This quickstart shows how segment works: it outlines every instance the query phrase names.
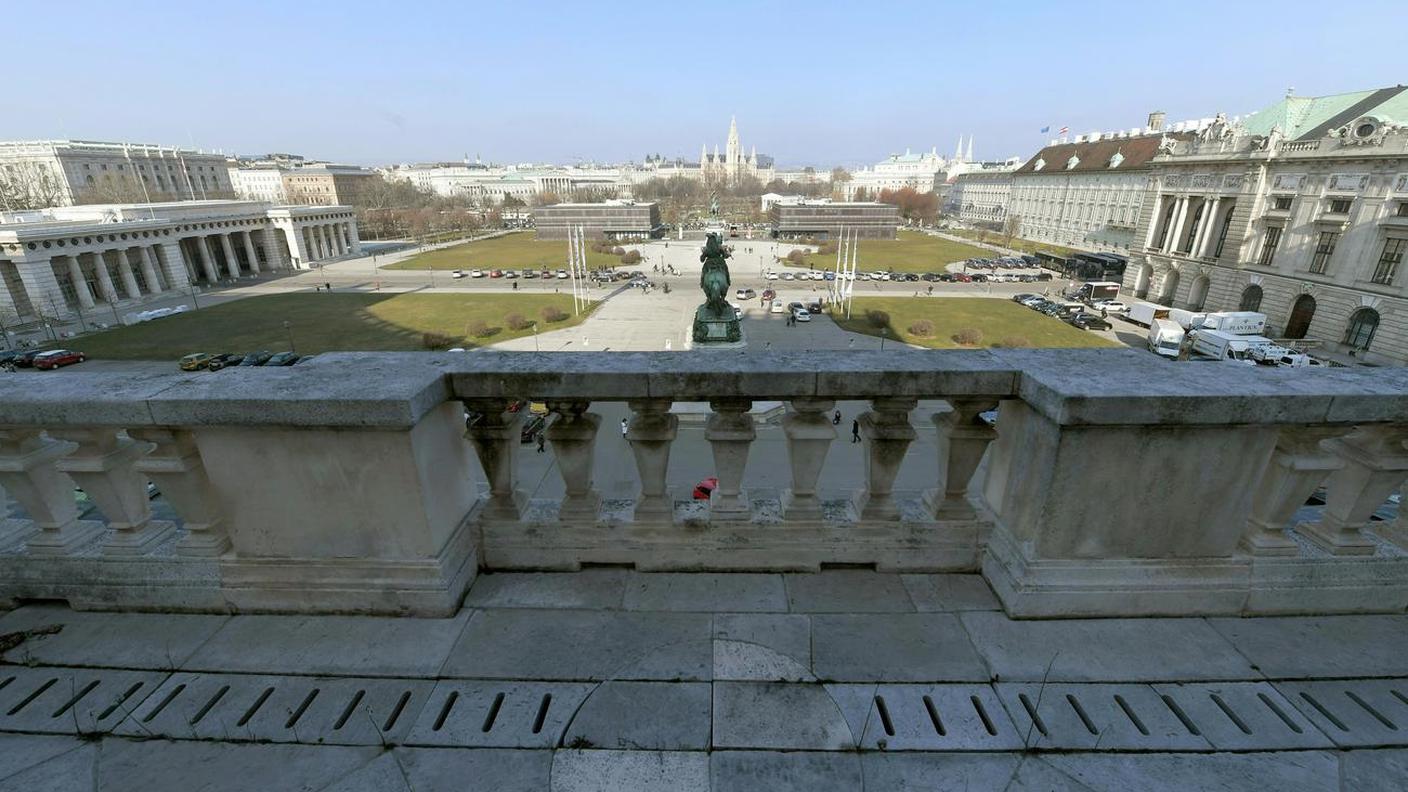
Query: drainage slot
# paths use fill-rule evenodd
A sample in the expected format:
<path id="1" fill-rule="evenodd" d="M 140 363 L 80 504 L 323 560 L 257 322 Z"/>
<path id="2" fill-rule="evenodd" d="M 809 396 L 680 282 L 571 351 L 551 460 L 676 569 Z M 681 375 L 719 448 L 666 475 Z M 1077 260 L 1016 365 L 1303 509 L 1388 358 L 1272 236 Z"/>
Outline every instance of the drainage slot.
<path id="1" fill-rule="evenodd" d="M 1019 699 L 1033 724 L 1042 736 L 1047 737 L 1049 733 L 1035 706 L 1028 697 L 1026 693 L 1020 693 Z"/>
<path id="2" fill-rule="evenodd" d="M 539 708 L 535 717 L 531 733 L 536 734 L 540 733 L 545 721 L 551 702 L 552 697 L 550 693 L 546 693 L 542 697 Z"/>
<path id="3" fill-rule="evenodd" d="M 1064 696 L 1090 735 L 1098 735 L 1098 731 L 1089 717 L 1077 699 L 1071 694 Z"/>
<path id="4" fill-rule="evenodd" d="M 142 719 L 144 723 L 152 721 L 156 717 L 185 689 L 186 685 L 182 683 L 173 688 L 159 704 Z"/>
<path id="5" fill-rule="evenodd" d="M 8 711 L 7 715 L 13 716 L 19 712 L 32 702 L 57 682 L 57 678 L 51 678 L 34 691 L 27 696 Z"/>
<path id="6" fill-rule="evenodd" d="M 882 696 L 876 696 L 874 700 L 882 725 L 887 736 L 891 737 L 895 736 L 895 732 L 893 724 L 884 699 Z"/>
<path id="7" fill-rule="evenodd" d="M 410 699 L 411 695 L 411 691 L 404 691 L 388 718 L 383 725 L 382 732 L 388 732 L 393 728 Z M 444 715 L 448 713 L 448 705 L 446 711 L 437 722 L 435 729 L 438 730 L 443 722 Z M 457 697 L 457 693 L 451 695 Z"/>
<path id="8" fill-rule="evenodd" d="M 10 676 L 1 681 L 0 682 L 0 690 L 2 690 L 14 681 L 15 677 L 14 676 Z"/>
<path id="9" fill-rule="evenodd" d="M 1132 709 L 1122 695 L 1116 694 L 1114 700 L 1142 736 L 1149 736 L 1149 731 Z"/>
<path id="10" fill-rule="evenodd" d="M 481 727 L 481 731 L 485 733 L 489 732 L 492 728 L 499 712 L 505 697 L 504 693 L 500 691 L 495 697 Z"/>
<path id="11" fill-rule="evenodd" d="M 1390 720 L 1375 709 L 1354 692 L 1349 690 L 1345 690 L 1346 696 L 1348 697 L 1382 724 L 1390 730 L 1397 731 L 1398 727 Z"/>
<path id="12" fill-rule="evenodd" d="M 307 710 L 314 700 L 320 694 L 320 689 L 314 687 L 306 696 L 286 722 L 285 729 L 292 729 Z"/>
<path id="13" fill-rule="evenodd" d="M 1211 699 L 1244 734 L 1251 735 L 1252 731 L 1248 726 L 1225 702 L 1219 694 L 1210 694 Z"/>
<path id="14" fill-rule="evenodd" d="M 1188 731 L 1191 735 L 1198 736 L 1202 736 L 1198 728 L 1176 702 L 1168 694 L 1164 694 L 1160 696 L 1168 709 L 1169 709 Z"/>
<path id="15" fill-rule="evenodd" d="M 1397 690 L 1390 690 L 1391 695 L 1392 695 L 1402 703 L 1408 706 L 1408 697 L 1401 693 Z M 3 689 L 4 685 L 0 683 L 0 689 Z"/>
<path id="16" fill-rule="evenodd" d="M 200 722 L 216 705 L 227 693 L 230 689 L 230 685 L 224 685 L 207 701 L 189 721 L 189 724 L 193 726 Z"/>
<path id="17" fill-rule="evenodd" d="M 139 681 L 135 683 L 99 715 L 98 720 L 100 721 L 105 719 L 112 714 L 142 687 L 144 683 Z"/>
<path id="18" fill-rule="evenodd" d="M 1302 728 L 1293 720 L 1268 696 L 1264 693 L 1258 693 L 1259 698 L 1274 714 L 1278 716 L 1283 723 L 1294 732 L 1298 734 L 1304 733 Z"/>
<path id="19" fill-rule="evenodd" d="M 982 721 L 985 728 L 990 736 L 997 736 L 997 731 L 994 725 L 985 710 L 979 698 L 974 694 L 970 699 L 974 709 Z"/>
<path id="20" fill-rule="evenodd" d="M 358 690 L 352 698 L 333 726 L 334 731 L 340 730 L 346 723 L 359 703 L 365 697 L 365 690 Z"/>
<path id="21" fill-rule="evenodd" d="M 93 680 L 78 692 L 60 708 L 53 713 L 52 718 L 58 718 L 66 712 L 91 691 L 99 685 L 100 680 Z"/>
<path id="22" fill-rule="evenodd" d="M 946 730 L 935 705 L 932 699 L 928 694 L 923 697 L 923 702 L 935 731 L 940 736 L 946 736 Z"/>
<path id="23" fill-rule="evenodd" d="M 458 691 L 452 691 L 447 697 L 437 718 L 433 726 L 433 731 L 440 731 L 446 720 L 458 699 L 459 695 Z"/>
<path id="24" fill-rule="evenodd" d="M 273 686 L 264 688 L 264 690 L 256 700 L 237 722 L 237 726 L 244 727 L 267 700 L 274 691 Z"/>
<path id="25" fill-rule="evenodd" d="M 1308 693 L 1308 692 L 1302 691 L 1300 694 L 1302 698 L 1341 731 L 1348 732 L 1349 730 L 1345 724 Z"/>

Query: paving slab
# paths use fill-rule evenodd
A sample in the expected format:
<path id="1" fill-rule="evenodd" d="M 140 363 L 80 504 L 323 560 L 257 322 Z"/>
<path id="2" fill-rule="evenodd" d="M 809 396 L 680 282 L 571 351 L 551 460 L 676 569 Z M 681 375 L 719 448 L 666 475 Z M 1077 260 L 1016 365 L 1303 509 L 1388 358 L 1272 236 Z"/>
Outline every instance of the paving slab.
<path id="1" fill-rule="evenodd" d="M 56 634 L 33 636 L 3 656 L 8 662 L 17 663 L 173 670 L 179 667 L 231 618 L 221 615 L 107 613 L 75 611 L 61 605 L 33 605 L 19 608 L 0 618 L 0 634 L 58 625 L 63 628 Z"/>
<path id="2" fill-rule="evenodd" d="M 1209 623 L 1268 677 L 1275 679 L 1330 677 L 1408 677 L 1408 616 L 1382 615 L 1342 615 L 1329 617 L 1208 618 Z"/>
<path id="3" fill-rule="evenodd" d="M 409 785 L 396 757 L 392 752 L 386 752 L 328 786 L 318 792 L 416 792 Z"/>
<path id="4" fill-rule="evenodd" d="M 1185 724 L 1151 686 L 1139 684 L 1000 683 L 995 688 L 1027 746 L 1039 750 L 1206 751 L 1212 747 L 1195 725 Z"/>
<path id="5" fill-rule="evenodd" d="M 1408 779 L 1408 751 L 1389 749 L 1385 750 L 1366 750 L 1346 752 L 1341 755 L 1342 789 L 1348 792 L 1401 792 L 1405 786 L 1404 779 Z"/>
<path id="6" fill-rule="evenodd" d="M 25 770 L 83 746 L 85 743 L 68 736 L 29 735 L 6 734 L 0 736 L 0 780 L 9 778 Z"/>
<path id="7" fill-rule="evenodd" d="M 859 754 L 751 752 L 723 752 L 715 752 L 710 758 L 710 772 L 713 792 L 756 792 L 763 789 L 769 792 L 851 792 L 862 789 L 863 783 Z"/>
<path id="8" fill-rule="evenodd" d="M 560 750 L 553 756 L 551 792 L 644 792 L 649 791 L 710 792 L 709 754 L 698 752 L 599 751 Z"/>
<path id="9" fill-rule="evenodd" d="M 552 764 L 552 752 L 540 750 L 460 749 L 417 748 L 398 747 L 393 752 L 414 792 L 540 792 L 549 789 Z"/>
<path id="10" fill-rule="evenodd" d="M 853 749 L 856 741 L 841 709 L 824 686 L 816 684 L 749 682 L 716 682 L 713 686 L 713 747 L 720 748 L 839 751 Z"/>
<path id="11" fill-rule="evenodd" d="M 874 699 L 877 686 L 873 684 L 842 684 L 832 683 L 823 685 L 846 721 L 852 739 L 858 746 L 866 731 L 868 722 L 874 711 Z"/>
<path id="12" fill-rule="evenodd" d="M 1091 682 L 1257 680 L 1261 675 L 1219 634 L 1202 619 L 1126 619 L 1015 621 L 1000 613 L 968 612 L 957 615 L 997 681 L 1054 681 Z"/>
<path id="13" fill-rule="evenodd" d="M 97 775 L 103 792 L 144 792 L 192 789 L 192 779 L 199 779 L 201 792 L 245 792 L 249 790 L 321 790 L 362 768 L 383 753 L 383 747 L 363 747 L 239 744 L 213 742 L 152 740 L 144 741 L 105 740 Z"/>
<path id="14" fill-rule="evenodd" d="M 621 607 L 626 581 L 633 574 L 619 569 L 586 569 L 572 573 L 481 573 L 476 578 L 465 601 L 466 607 L 487 608 L 574 608 L 617 609 Z"/>
<path id="15" fill-rule="evenodd" d="M 790 611 L 800 613 L 857 613 L 880 612 L 913 612 L 915 608 L 899 575 L 877 573 L 863 570 L 829 570 L 816 573 L 796 573 L 783 575 Z"/>
<path id="16" fill-rule="evenodd" d="M 465 610 L 450 619 L 426 619 L 397 617 L 245 615 L 233 617 L 180 667 L 184 670 L 287 674 L 415 677 L 434 678 L 472 614 Z"/>
<path id="17" fill-rule="evenodd" d="M 434 746 L 550 749 L 561 745 L 564 730 L 594 686 L 588 683 L 563 683 L 442 680 L 437 684 L 404 741 L 409 745 Z"/>
<path id="18" fill-rule="evenodd" d="M 1085 788 L 1032 755 L 1022 756 L 1010 754 L 888 753 L 873 752 L 861 755 L 861 762 L 866 789 L 879 792 L 959 792 L 966 790 L 1001 790 L 1005 792 L 1073 792 Z"/>
<path id="19" fill-rule="evenodd" d="M 991 611 L 1001 611 L 1001 605 L 981 575 L 971 574 L 905 574 L 900 577 L 916 609 L 921 612 L 982 610 Z"/>
<path id="20" fill-rule="evenodd" d="M 168 675 L 164 672 L 62 667 L 0 667 L 0 731 L 75 734 L 98 734 L 115 730 L 134 708 L 155 692 Z"/>
<path id="21" fill-rule="evenodd" d="M 708 614 L 553 610 L 502 610 L 480 611 L 469 624 L 444 665 L 444 677 L 561 680 L 709 680 L 712 670 L 711 618 Z"/>
<path id="22" fill-rule="evenodd" d="M 1370 680 L 1331 680 L 1274 682 L 1274 686 L 1325 735 L 1337 745 L 1346 748 L 1408 745 L 1408 679 Z"/>
<path id="23" fill-rule="evenodd" d="M 738 681 L 816 681 L 811 669 L 811 624 L 809 616 L 796 614 L 716 614 L 713 621 L 714 679 Z"/>
<path id="24" fill-rule="evenodd" d="M 1093 792 L 1186 792 L 1190 790 L 1217 790 L 1221 792 L 1323 792 L 1340 789 L 1337 757 L 1329 752 L 1307 751 L 1239 754 L 1050 754 L 1040 759 Z"/>
<path id="25" fill-rule="evenodd" d="M 789 606 L 781 575 L 748 573 L 636 573 L 627 578 L 624 607 L 629 610 L 700 611 L 705 612 L 786 612 Z"/>
<path id="26" fill-rule="evenodd" d="M 1189 684 L 1159 684 L 1152 686 L 1171 709 L 1175 708 L 1210 744 L 1215 751 L 1283 750 L 1333 747 L 1333 742 L 1271 684 L 1264 682 L 1226 682 Z"/>
<path id="27" fill-rule="evenodd" d="M 988 685 L 879 685 L 875 689 L 861 744 L 862 749 L 895 751 L 1014 750 L 1023 747 L 1023 740 L 995 692 Z"/>
<path id="28" fill-rule="evenodd" d="M 821 680 L 896 682 L 915 681 L 987 681 L 989 675 L 957 617 L 951 614 L 928 613 L 916 614 L 819 615 L 812 617 L 813 649 L 813 672 Z"/>
<path id="29" fill-rule="evenodd" d="M 562 736 L 562 745 L 581 745 L 604 749 L 677 751 L 682 750 L 707 750 L 710 746 L 711 716 L 711 691 L 709 683 L 640 682 L 613 681 L 600 683 L 589 694 Z"/>
<path id="30" fill-rule="evenodd" d="M 98 775 L 96 771 L 101 749 L 97 743 L 79 744 L 75 743 L 73 750 L 53 755 L 0 781 L 0 792 L 97 792 Z M 15 739 L 11 736 L 4 736 L 4 740 Z"/>

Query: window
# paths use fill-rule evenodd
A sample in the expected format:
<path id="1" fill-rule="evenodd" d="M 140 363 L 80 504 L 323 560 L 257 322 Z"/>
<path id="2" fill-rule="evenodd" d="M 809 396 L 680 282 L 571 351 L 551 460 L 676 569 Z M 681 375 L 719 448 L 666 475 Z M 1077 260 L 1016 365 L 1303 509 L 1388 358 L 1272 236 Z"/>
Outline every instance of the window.
<path id="1" fill-rule="evenodd" d="M 1371 279 L 1374 283 L 1386 285 L 1391 284 L 1394 280 L 1397 268 L 1402 261 L 1405 250 L 1408 250 L 1408 239 L 1396 238 L 1388 238 L 1385 243 L 1382 253 Z"/>
<path id="2" fill-rule="evenodd" d="M 1213 255 L 1214 258 L 1220 258 L 1223 252 L 1226 240 L 1232 220 L 1235 204 L 1227 209 L 1222 223 L 1220 229 L 1218 238 Z"/>
<path id="3" fill-rule="evenodd" d="M 1341 233 L 1332 231 L 1321 231 L 1310 267 L 1310 273 L 1323 274 L 1326 270 L 1328 264 Z"/>
<path id="4" fill-rule="evenodd" d="M 1408 217 L 1408 201 L 1404 201 L 1397 204 L 1396 216 L 1401 217 Z"/>
<path id="5" fill-rule="evenodd" d="M 1368 351 L 1379 322 L 1379 315 L 1377 311 L 1371 308 L 1361 308 L 1351 315 L 1344 342 L 1348 346 L 1357 351 Z"/>
<path id="6" fill-rule="evenodd" d="M 1171 202 L 1165 212 L 1164 215 L 1159 236 L 1154 248 L 1159 249 L 1163 248 L 1170 230 L 1171 221 L 1176 207 L 1176 202 Z"/>
<path id="7" fill-rule="evenodd" d="M 1274 256 L 1275 251 L 1282 234 L 1282 229 L 1279 227 L 1271 227 L 1266 229 L 1262 247 L 1257 263 L 1261 266 L 1270 266 Z"/>
<path id="8" fill-rule="evenodd" d="M 1348 199 L 1335 199 L 1330 201 L 1329 212 L 1335 214 L 1349 214 L 1352 201 Z"/>
<path id="9" fill-rule="evenodd" d="M 1262 286 L 1253 284 L 1246 287 L 1242 293 L 1239 310 L 1246 312 L 1255 312 L 1259 310 L 1263 295 Z"/>
<path id="10" fill-rule="evenodd" d="M 1280 211 L 1286 211 L 1291 208 L 1292 198 L 1291 196 L 1273 196 L 1273 210 Z"/>

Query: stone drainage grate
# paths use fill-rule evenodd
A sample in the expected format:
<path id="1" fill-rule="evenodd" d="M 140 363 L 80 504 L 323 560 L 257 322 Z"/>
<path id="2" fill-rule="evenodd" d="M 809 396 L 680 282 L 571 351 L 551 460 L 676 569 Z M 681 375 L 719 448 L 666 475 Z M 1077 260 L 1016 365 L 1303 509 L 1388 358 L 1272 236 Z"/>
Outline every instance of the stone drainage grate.
<path id="1" fill-rule="evenodd" d="M 521 748 L 556 748 L 580 705 L 597 685 L 589 683 L 483 682 L 444 680 L 436 684 L 430 698 L 404 742 L 408 745 Z"/>
<path id="2" fill-rule="evenodd" d="M 1279 690 L 1338 747 L 1351 747 L 1399 746 L 1408 744 L 1408 679 L 1388 679 L 1384 680 L 1319 681 L 1276 683 Z"/>
<path id="3" fill-rule="evenodd" d="M 111 732 L 137 707 L 156 690 L 167 674 L 160 672 L 7 666 L 0 668 L 0 731 L 78 734 Z"/>

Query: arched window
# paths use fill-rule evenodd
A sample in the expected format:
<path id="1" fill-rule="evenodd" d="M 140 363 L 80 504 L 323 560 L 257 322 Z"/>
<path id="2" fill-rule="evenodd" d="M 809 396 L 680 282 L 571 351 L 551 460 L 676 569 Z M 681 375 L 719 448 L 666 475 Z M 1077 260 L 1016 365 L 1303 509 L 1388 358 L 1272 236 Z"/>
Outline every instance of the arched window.
<path id="1" fill-rule="evenodd" d="M 1246 287 L 1243 292 L 1240 303 L 1239 310 L 1254 312 L 1259 310 L 1263 295 L 1262 287 L 1253 284 Z"/>
<path id="2" fill-rule="evenodd" d="M 1367 351 L 1371 343 L 1380 320 L 1379 312 L 1371 308 L 1361 308 L 1351 315 L 1344 342 L 1348 346 L 1359 351 Z"/>

